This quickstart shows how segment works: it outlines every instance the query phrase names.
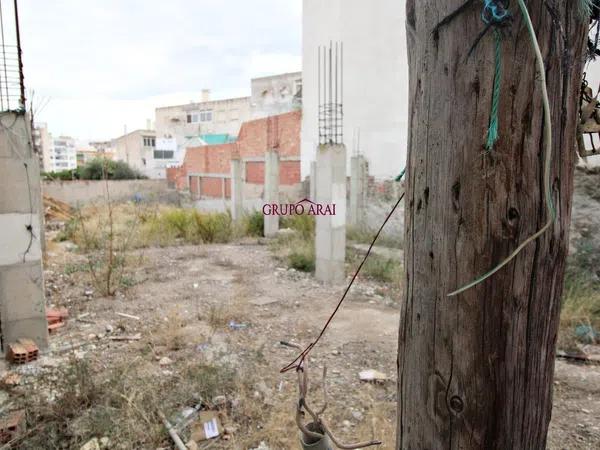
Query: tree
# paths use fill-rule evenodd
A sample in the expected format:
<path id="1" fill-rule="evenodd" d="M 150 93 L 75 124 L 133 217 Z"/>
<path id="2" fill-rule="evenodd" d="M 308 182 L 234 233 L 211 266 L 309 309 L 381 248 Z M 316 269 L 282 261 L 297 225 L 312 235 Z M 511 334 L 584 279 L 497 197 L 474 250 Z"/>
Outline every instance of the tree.
<path id="1" fill-rule="evenodd" d="M 544 120 L 542 96 L 534 49 L 517 2 L 510 3 L 511 18 L 484 35 L 468 57 L 469 51 L 485 26 L 481 19 L 483 1 L 472 1 L 436 30 L 436 25 L 462 5 L 463 0 L 407 0 L 407 26 L 410 80 L 409 147 L 405 231 L 406 290 L 402 304 L 398 356 L 398 449 L 544 449 L 551 414 L 554 359 L 567 250 L 575 159 L 576 126 L 588 20 L 581 19 L 577 0 L 528 0 L 527 4 L 545 63 L 552 123 L 551 192 L 558 216 L 548 231 L 529 245 L 505 267 L 475 287 L 451 298 L 447 295 L 502 262 L 517 246 L 543 227 L 550 216 L 544 201 Z M 495 35 L 500 38 L 502 71 L 499 75 L 499 138 L 491 150 L 486 149 L 495 76 Z M 486 3 L 506 5 L 506 0 Z"/>

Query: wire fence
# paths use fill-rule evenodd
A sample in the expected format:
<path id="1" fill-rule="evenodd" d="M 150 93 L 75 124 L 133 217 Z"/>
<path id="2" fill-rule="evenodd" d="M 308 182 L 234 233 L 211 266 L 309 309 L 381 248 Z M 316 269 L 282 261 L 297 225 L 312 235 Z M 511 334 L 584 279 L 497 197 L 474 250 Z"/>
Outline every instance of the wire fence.
<path id="1" fill-rule="evenodd" d="M 0 111 L 21 111 L 25 109 L 25 92 L 21 49 L 20 40 L 20 33 L 18 15 L 17 0 L 10 1 L 0 0 Z"/>

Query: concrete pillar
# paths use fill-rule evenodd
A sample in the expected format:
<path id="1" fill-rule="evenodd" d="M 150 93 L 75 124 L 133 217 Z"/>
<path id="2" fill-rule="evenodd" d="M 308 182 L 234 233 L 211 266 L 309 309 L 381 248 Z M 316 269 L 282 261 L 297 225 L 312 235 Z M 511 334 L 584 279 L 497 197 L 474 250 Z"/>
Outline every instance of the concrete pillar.
<path id="1" fill-rule="evenodd" d="M 316 201 L 316 189 L 317 185 L 316 180 L 316 176 L 317 170 L 315 161 L 310 162 L 310 186 L 309 199 L 313 201 Z"/>
<path id="2" fill-rule="evenodd" d="M 316 173 L 317 186 L 316 191 L 316 202 L 320 205 L 335 205 L 335 215 L 316 215 L 316 278 L 321 281 L 333 283 L 339 283 L 345 280 L 346 216 L 346 149 L 344 145 L 320 145 L 317 150 Z"/>
<path id="3" fill-rule="evenodd" d="M 279 154 L 275 151 L 271 150 L 266 152 L 265 157 L 265 170 L 264 199 L 265 203 L 270 204 L 279 204 Z M 264 216 L 264 233 L 265 237 L 274 237 L 277 233 L 279 229 L 279 216 L 275 215 L 270 215 L 268 216 Z"/>
<path id="4" fill-rule="evenodd" d="M 351 158 L 350 200 L 349 223 L 352 226 L 358 227 L 364 224 L 366 203 L 367 201 L 368 164 L 364 156 L 360 155 Z"/>
<path id="5" fill-rule="evenodd" d="M 241 159 L 231 159 L 231 213 L 233 221 L 237 222 L 241 220 L 243 215 L 243 196 L 242 162 Z"/>
<path id="6" fill-rule="evenodd" d="M 48 345 L 48 335 L 45 308 L 42 262 L 41 240 L 42 232 L 41 212 L 42 208 L 39 158 L 33 151 L 30 139 L 29 120 L 28 116 L 4 112 L 0 119 L 3 125 L 0 130 L 0 318 L 3 340 L 3 350 L 7 351 L 7 345 L 22 337 L 34 340 L 42 350 Z"/>

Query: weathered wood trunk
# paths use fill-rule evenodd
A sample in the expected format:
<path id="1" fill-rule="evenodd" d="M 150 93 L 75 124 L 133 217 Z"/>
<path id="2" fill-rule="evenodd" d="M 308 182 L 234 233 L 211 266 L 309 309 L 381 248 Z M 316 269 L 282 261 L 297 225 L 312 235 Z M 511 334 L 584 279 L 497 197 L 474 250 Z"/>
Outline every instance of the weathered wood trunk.
<path id="1" fill-rule="evenodd" d="M 543 226 L 548 218 L 543 199 L 543 108 L 533 48 L 516 1 L 511 2 L 512 24 L 502 42 L 503 69 L 499 140 L 490 155 L 483 153 L 490 114 L 494 73 L 494 35 L 488 32 L 469 59 L 466 54 L 484 26 L 480 17 L 482 2 L 478 1 L 437 33 L 432 33 L 436 24 L 462 4 L 464 0 L 407 0 L 407 23 L 410 75 L 409 155 L 406 206 L 406 293 L 402 304 L 398 357 L 398 449 L 544 449 L 551 414 L 554 359 L 571 211 L 578 103 L 587 23 L 577 15 L 577 1 L 527 0 L 545 61 L 553 121 L 552 187 L 559 220 L 542 238 L 528 246 L 513 262 L 484 283 L 454 298 L 446 295 L 502 262 L 518 245 Z"/>

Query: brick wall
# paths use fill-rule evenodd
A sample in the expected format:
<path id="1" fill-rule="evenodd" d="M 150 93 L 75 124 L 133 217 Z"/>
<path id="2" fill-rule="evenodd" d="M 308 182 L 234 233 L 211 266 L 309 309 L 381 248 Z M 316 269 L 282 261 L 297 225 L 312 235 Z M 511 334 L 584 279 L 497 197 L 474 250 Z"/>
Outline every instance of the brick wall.
<path id="1" fill-rule="evenodd" d="M 243 124 L 236 143 L 188 148 L 183 164 L 178 168 L 168 170 L 167 175 L 170 183 L 174 183 L 181 190 L 189 188 L 194 199 L 198 197 L 197 188 L 193 183 L 188 186 L 188 176 L 195 173 L 230 174 L 232 156 L 238 156 L 242 158 L 263 157 L 268 149 L 276 149 L 282 157 L 300 157 L 300 146 L 301 112 L 298 111 L 246 122 Z M 280 184 L 285 185 L 292 185 L 300 183 L 300 160 L 296 161 L 281 161 L 280 166 Z M 246 183 L 253 184 L 264 184 L 264 162 L 247 161 L 246 166 Z M 201 196 L 206 197 L 212 197 L 221 198 L 223 194 L 222 182 L 220 178 L 203 178 L 201 186 Z M 226 179 L 225 195 L 229 199 L 231 189 L 230 180 Z"/>
<path id="2" fill-rule="evenodd" d="M 280 185 L 293 185 L 301 182 L 301 172 L 300 161 L 280 161 Z"/>
<path id="3" fill-rule="evenodd" d="M 246 172 L 246 183 L 255 184 L 264 184 L 265 170 L 265 162 L 246 162 L 245 168 Z"/>

